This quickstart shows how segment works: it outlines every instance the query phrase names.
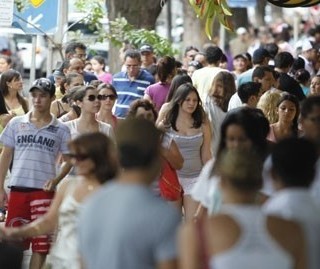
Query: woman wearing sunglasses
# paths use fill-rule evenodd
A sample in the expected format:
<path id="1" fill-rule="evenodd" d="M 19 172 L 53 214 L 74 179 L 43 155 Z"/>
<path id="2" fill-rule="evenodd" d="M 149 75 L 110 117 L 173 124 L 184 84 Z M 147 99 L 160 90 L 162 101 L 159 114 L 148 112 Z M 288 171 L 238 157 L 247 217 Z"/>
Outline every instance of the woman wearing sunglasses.
<path id="1" fill-rule="evenodd" d="M 0 238 L 15 239 L 38 236 L 53 233 L 58 226 L 58 231 L 56 239 L 51 249 L 49 263 L 52 269 L 71 269 L 80 268 L 80 262 L 77 247 L 78 243 L 77 238 L 77 219 L 83 202 L 103 184 L 116 176 L 118 170 L 118 166 L 116 158 L 116 151 L 113 142 L 103 134 L 99 133 L 93 133 L 89 134 L 84 134 L 69 142 L 70 155 L 69 153 L 70 162 L 76 167 L 77 176 L 66 178 L 58 190 L 48 211 L 44 216 L 33 222 L 24 226 L 17 228 L 1 228 L 0 233 Z"/>
<path id="2" fill-rule="evenodd" d="M 102 97 L 100 109 L 98 113 L 96 115 L 96 119 L 102 122 L 108 123 L 109 124 L 115 129 L 117 125 L 117 118 L 114 114 L 113 116 L 112 110 L 115 104 L 117 97 L 116 89 L 110 84 L 108 83 L 101 83 L 97 88 L 98 92 Z"/>
<path id="3" fill-rule="evenodd" d="M 100 109 L 101 105 L 101 101 L 104 97 L 100 95 L 94 86 L 87 85 L 82 87 L 73 94 L 73 99 L 76 104 L 81 110 L 80 116 L 76 119 L 65 123 L 70 129 L 71 133 L 71 137 L 74 138 L 81 134 L 85 133 L 89 133 L 100 132 L 105 134 L 113 139 L 114 137 L 113 127 L 109 124 L 96 119 L 96 114 Z"/>

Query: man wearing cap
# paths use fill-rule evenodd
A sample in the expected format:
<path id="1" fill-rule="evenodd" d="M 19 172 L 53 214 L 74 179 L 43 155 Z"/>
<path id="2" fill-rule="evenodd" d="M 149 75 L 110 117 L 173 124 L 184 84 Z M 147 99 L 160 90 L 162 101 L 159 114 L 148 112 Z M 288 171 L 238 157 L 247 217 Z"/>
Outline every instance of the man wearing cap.
<path id="1" fill-rule="evenodd" d="M 312 42 L 308 40 L 305 40 L 302 45 L 302 48 L 301 53 L 299 56 L 300 59 L 301 57 L 304 61 L 305 65 L 305 70 L 307 70 L 310 74 L 311 78 L 315 76 L 316 72 L 315 71 L 314 64 L 317 60 L 317 52 L 315 48 L 314 47 Z"/>
<path id="2" fill-rule="evenodd" d="M 150 85 L 155 83 L 154 77 L 147 71 L 141 68 L 141 55 L 139 51 L 130 49 L 126 51 L 124 59 L 124 64 L 127 70 L 114 74 L 112 84 L 117 91 L 118 98 L 115 107 L 115 115 L 119 118 L 125 118 L 130 105 L 134 100 L 142 98 L 144 95 L 145 89 Z"/>
<path id="3" fill-rule="evenodd" d="M 68 153 L 67 143 L 70 139 L 70 132 L 68 127 L 59 122 L 55 117 L 50 114 L 50 106 L 55 97 L 55 87 L 49 79 L 42 78 L 35 81 L 30 89 L 31 100 L 33 105 L 33 110 L 22 116 L 14 117 L 7 125 L 0 137 L 0 141 L 3 145 L 3 149 L 0 157 L 0 207 L 2 207 L 6 199 L 6 195 L 4 189 L 4 180 L 11 162 L 13 161 L 10 178 L 10 198 L 8 201 L 8 214 L 5 226 L 21 226 L 32 221 L 45 214 L 50 205 L 52 199 L 54 195 L 53 189 L 66 174 L 69 171 L 63 167 L 59 175 L 56 174 L 56 160 L 60 153 L 64 154 Z M 42 236 L 27 239 L 21 243 L 23 249 L 28 249 L 31 242 L 32 246 L 32 256 L 30 262 L 29 269 L 41 269 L 50 247 L 50 236 Z"/>
<path id="4" fill-rule="evenodd" d="M 158 177 L 161 163 L 160 156 L 160 132 L 151 121 L 143 119 L 128 119 L 120 123 L 116 130 L 116 140 L 119 156 L 119 162 L 122 168 L 117 178 L 112 182 L 106 184 L 101 191 L 92 197 L 86 204 L 81 212 L 79 222 L 79 246 L 80 254 L 87 269 L 105 268 L 112 269 L 147 269 L 151 268 L 172 269 L 176 268 L 177 255 L 176 236 L 177 230 L 181 217 L 177 209 L 154 195 L 150 187 L 154 179 Z M 99 214 L 95 213 L 99 207 Z"/>
<path id="5" fill-rule="evenodd" d="M 247 51 L 249 47 L 249 37 L 248 32 L 245 27 L 240 27 L 236 30 L 237 36 L 237 37 L 231 40 L 229 44 L 230 45 L 230 49 L 232 56 L 233 56 L 247 52 Z"/>
<path id="6" fill-rule="evenodd" d="M 152 46 L 148 44 L 145 44 L 140 47 L 141 59 L 141 68 L 146 70 L 154 76 L 156 75 L 156 67 L 154 51 Z"/>
<path id="7" fill-rule="evenodd" d="M 235 76 L 237 79 L 239 75 L 243 73 L 247 70 L 248 70 L 249 61 L 248 57 L 244 52 L 243 54 L 239 54 L 234 57 L 233 59 L 233 63 L 234 71 L 232 72 Z"/>

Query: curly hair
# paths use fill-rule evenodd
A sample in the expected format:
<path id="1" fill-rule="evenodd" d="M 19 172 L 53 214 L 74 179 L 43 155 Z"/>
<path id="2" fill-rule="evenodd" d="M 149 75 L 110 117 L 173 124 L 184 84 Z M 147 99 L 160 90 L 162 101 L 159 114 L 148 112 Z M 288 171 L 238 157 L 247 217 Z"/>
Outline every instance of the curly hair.
<path id="1" fill-rule="evenodd" d="M 149 100 L 145 99 L 138 99 L 134 101 L 131 104 L 127 114 L 127 119 L 137 118 L 136 117 L 136 116 L 138 108 L 142 107 L 147 111 L 151 110 L 154 116 L 154 121 L 156 121 L 158 114 L 156 110 L 154 105 Z"/>
<path id="2" fill-rule="evenodd" d="M 257 105 L 257 108 L 261 109 L 268 120 L 270 124 L 272 124 L 278 121 L 277 106 L 277 104 L 281 97 L 281 91 L 277 90 L 269 90 L 264 93 L 260 98 Z"/>

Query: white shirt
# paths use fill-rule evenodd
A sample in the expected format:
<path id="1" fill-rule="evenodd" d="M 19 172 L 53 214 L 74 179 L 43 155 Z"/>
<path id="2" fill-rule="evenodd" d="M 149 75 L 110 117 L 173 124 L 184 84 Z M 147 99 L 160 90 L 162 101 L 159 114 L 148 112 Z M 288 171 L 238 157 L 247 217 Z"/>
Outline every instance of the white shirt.
<path id="1" fill-rule="evenodd" d="M 242 106 L 242 102 L 239 96 L 238 97 L 238 93 L 237 92 L 233 94 L 229 101 L 228 107 L 228 111 L 230 111 L 231 110 Z"/>
<path id="2" fill-rule="evenodd" d="M 286 188 L 288 189 L 281 190 L 277 192 L 267 201 L 263 207 L 263 211 L 268 214 L 285 218 L 285 219 L 297 221 L 301 226 L 305 235 L 308 258 L 309 266 L 310 269 L 319 269 L 320 263 L 320 208 L 316 204 L 310 194 L 309 189 L 305 188 Z"/>

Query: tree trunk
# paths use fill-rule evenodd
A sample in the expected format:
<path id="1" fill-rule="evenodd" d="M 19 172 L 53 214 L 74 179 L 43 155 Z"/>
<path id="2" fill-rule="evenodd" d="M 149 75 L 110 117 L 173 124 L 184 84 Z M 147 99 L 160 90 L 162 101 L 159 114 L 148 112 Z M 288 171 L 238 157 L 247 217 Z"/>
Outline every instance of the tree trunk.
<path id="1" fill-rule="evenodd" d="M 192 8 L 188 1 L 182 0 L 183 4 L 184 23 L 183 24 L 184 28 L 183 39 L 183 46 L 184 48 L 191 45 L 196 47 L 200 50 L 202 51 L 203 47 L 204 44 L 210 42 L 205 33 L 205 21 L 201 20 L 200 19 L 196 17 L 196 14 Z"/>
<path id="2" fill-rule="evenodd" d="M 124 0 L 106 0 L 105 2 L 107 7 L 109 20 L 114 20 L 115 18 L 122 17 L 126 18 L 128 22 L 137 28 L 143 28 L 151 30 L 151 29 L 155 29 L 155 24 L 158 17 L 161 11 L 160 1 L 152 0 L 136 0 L 132 1 Z M 110 46 L 109 53 L 109 63 L 110 71 L 114 73 L 120 71 L 119 49 L 112 46 Z"/>
<path id="3" fill-rule="evenodd" d="M 160 13 L 162 8 L 159 1 L 151 0 L 136 0 L 132 1 L 124 0 L 106 0 L 106 4 L 108 11 L 108 16 L 111 21 L 118 17 L 125 17 L 129 23 L 133 25 L 138 28 L 143 28 L 151 30 L 151 29 L 155 29 L 155 24 L 158 17 Z"/>
<path id="4" fill-rule="evenodd" d="M 243 27 L 248 28 L 249 20 L 248 22 L 248 17 L 247 8 L 232 8 L 232 14 L 233 14 L 231 18 L 234 26 L 234 29 L 236 29 L 239 27 Z"/>
<path id="5" fill-rule="evenodd" d="M 265 9 L 267 2 L 266 0 L 258 0 L 257 3 L 255 15 L 256 27 L 262 26 L 265 25 Z"/>

